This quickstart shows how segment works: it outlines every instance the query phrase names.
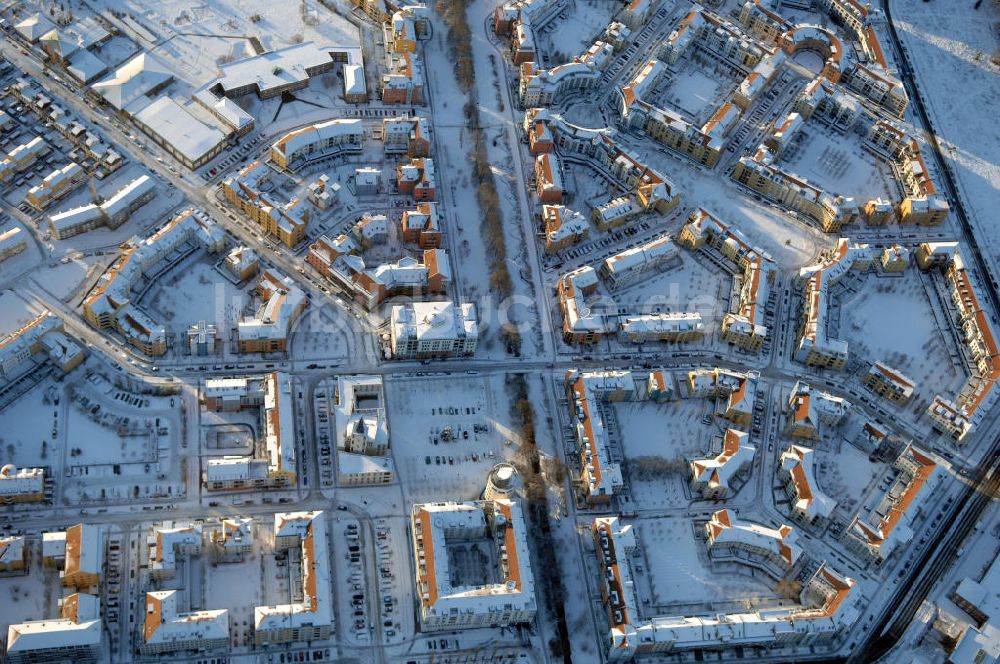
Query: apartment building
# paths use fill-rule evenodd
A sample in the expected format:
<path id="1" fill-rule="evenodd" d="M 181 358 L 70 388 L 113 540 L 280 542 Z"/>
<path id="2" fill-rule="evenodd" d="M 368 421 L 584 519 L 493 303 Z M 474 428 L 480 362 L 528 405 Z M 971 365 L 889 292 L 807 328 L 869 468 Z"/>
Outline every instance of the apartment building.
<path id="1" fill-rule="evenodd" d="M 725 314 L 722 322 L 721 336 L 724 341 L 731 343 L 749 352 L 759 352 L 770 331 L 765 324 L 766 307 L 776 272 L 776 266 L 770 255 L 761 249 L 750 244 L 748 239 L 737 229 L 729 227 L 704 208 L 699 208 L 690 214 L 678 237 L 678 243 L 692 251 L 696 251 L 706 245 L 732 261 L 736 267 L 734 277 L 739 295 L 736 309 Z"/>
<path id="2" fill-rule="evenodd" d="M 940 395 L 935 396 L 927 411 L 936 428 L 960 443 L 995 400 L 997 392 L 993 389 L 1000 374 L 1000 354 L 988 313 L 980 303 L 976 287 L 959 250 L 950 243 L 934 246 L 924 243 L 918 251 L 918 263 L 927 267 L 941 267 L 946 283 L 951 292 L 952 303 L 956 309 L 958 333 L 967 346 L 971 363 L 969 377 L 953 401 Z"/>
<path id="3" fill-rule="evenodd" d="M 139 653 L 148 656 L 183 651 L 205 652 L 229 647 L 230 641 L 230 623 L 228 609 L 189 611 L 180 611 L 177 590 L 148 591 L 145 596 L 145 614 L 142 631 L 142 640 L 139 646 Z"/>
<path id="4" fill-rule="evenodd" d="M 392 483 L 394 476 L 394 465 L 391 458 L 382 456 L 375 456 L 339 451 L 337 455 L 337 482 L 339 486 L 373 486 Z"/>
<path id="5" fill-rule="evenodd" d="M 411 158 L 428 157 L 430 153 L 431 141 L 430 125 L 425 117 L 408 117 L 402 116 L 383 120 L 381 134 L 386 155 L 404 154 Z"/>
<path id="6" fill-rule="evenodd" d="M 301 593 L 296 592 L 297 600 L 286 604 L 254 607 L 254 633 L 257 646 L 287 643 L 303 643 L 328 639 L 332 633 L 333 612 L 330 595 L 332 581 L 328 548 L 326 515 L 321 511 L 274 514 L 274 551 L 282 551 L 292 548 L 301 548 L 301 562 L 299 574 L 301 578 Z"/>
<path id="7" fill-rule="evenodd" d="M 417 296 L 426 293 L 444 293 L 452 280 L 451 269 L 446 252 L 442 249 L 423 250 L 422 262 L 410 257 L 404 257 L 392 263 L 386 263 L 369 269 L 359 255 L 339 255 L 330 262 L 325 261 L 325 249 L 318 246 L 311 263 L 318 267 L 323 275 L 351 293 L 355 300 L 371 311 L 387 298 L 399 295 Z"/>
<path id="8" fill-rule="evenodd" d="M 556 287 L 556 294 L 563 317 L 563 340 L 569 344 L 588 344 L 597 341 L 614 330 L 614 319 L 617 312 L 596 311 L 587 305 L 586 298 L 596 292 L 599 284 L 597 273 L 591 266 L 584 266 L 561 276 Z"/>
<path id="9" fill-rule="evenodd" d="M 643 314 L 627 314 L 619 317 L 618 337 L 620 341 L 630 343 L 646 343 L 655 341 L 681 343 L 693 341 L 701 338 L 704 334 L 704 326 L 701 315 L 696 312 L 671 312 L 667 313 Z"/>
<path id="10" fill-rule="evenodd" d="M 601 263 L 599 274 L 611 288 L 619 288 L 629 285 L 647 277 L 647 273 L 661 269 L 667 263 L 677 258 L 677 247 L 669 236 L 665 235 L 635 246 L 607 258 Z"/>
<path id="11" fill-rule="evenodd" d="M 909 259 L 910 251 L 905 247 L 897 244 L 893 244 L 884 248 L 881 254 L 880 263 L 883 271 L 887 273 L 896 273 L 904 271 L 909 264 Z"/>
<path id="12" fill-rule="evenodd" d="M 596 206 L 592 209 L 591 218 L 598 230 L 606 232 L 623 225 L 643 214 L 644 210 L 637 198 L 632 195 L 615 197 L 604 203 Z"/>
<path id="13" fill-rule="evenodd" d="M 11 664 L 35 664 L 53 662 L 97 662 L 103 654 L 100 603 L 98 596 L 82 593 L 74 593 L 59 601 L 59 617 L 9 625 L 7 632 L 5 661 Z"/>
<path id="14" fill-rule="evenodd" d="M 397 166 L 396 171 L 397 187 L 399 192 L 411 194 L 416 201 L 430 201 L 436 199 L 436 179 L 433 159 L 418 157 Z"/>
<path id="15" fill-rule="evenodd" d="M 789 500 L 792 518 L 808 524 L 819 525 L 827 522 L 837 505 L 836 500 L 822 492 L 816 480 L 816 462 L 814 450 L 800 445 L 793 445 L 781 454 L 778 469 L 778 476 L 782 480 L 785 492 Z"/>
<path id="16" fill-rule="evenodd" d="M 25 142 L 18 145 L 11 149 L 0 163 L 0 183 L 5 183 L 15 178 L 17 174 L 32 166 L 41 158 L 48 154 L 51 150 L 45 141 L 38 135 Z"/>
<path id="17" fill-rule="evenodd" d="M 79 590 L 85 590 L 99 586 L 103 569 L 104 539 L 103 531 L 100 527 L 86 524 L 77 524 L 60 533 L 55 533 L 52 539 L 53 546 L 47 553 L 43 545 L 43 561 L 48 565 L 61 568 L 60 575 L 62 586 Z"/>
<path id="18" fill-rule="evenodd" d="M 35 366 L 31 362 L 38 354 L 43 353 L 45 358 L 60 368 L 63 373 L 68 373 L 82 362 L 85 356 L 83 348 L 64 333 L 62 320 L 47 311 L 43 312 L 21 327 L 0 340 L 0 378 L 5 382 L 12 381 L 23 375 Z"/>
<path id="19" fill-rule="evenodd" d="M 696 5 L 677 25 L 660 47 L 657 57 L 672 65 L 689 52 L 735 75 L 746 75 L 764 58 L 773 53 L 777 48 L 762 44 L 743 31 L 740 27 L 717 14 Z"/>
<path id="20" fill-rule="evenodd" d="M 16 226 L 0 233 L 0 262 L 1 262 L 24 251 L 27 246 L 26 234 L 22 234 L 22 229 Z"/>
<path id="21" fill-rule="evenodd" d="M 792 211 L 803 214 L 819 223 L 824 232 L 835 232 L 856 214 L 856 206 L 853 199 L 832 195 L 813 185 L 799 176 L 783 170 L 774 164 L 774 154 L 762 144 L 752 156 L 742 156 L 732 170 L 731 177 L 734 181 L 779 203 Z"/>
<path id="22" fill-rule="evenodd" d="M 158 526 L 151 526 L 146 538 L 147 562 L 151 577 L 155 579 L 166 579 L 173 578 L 177 570 L 178 558 L 187 558 L 201 553 L 202 547 L 202 529 L 200 524 L 176 525 L 170 522 L 166 522 Z"/>
<path id="23" fill-rule="evenodd" d="M 70 163 L 49 173 L 39 184 L 30 188 L 24 200 L 28 204 L 37 210 L 42 211 L 52 203 L 73 190 L 86 174 L 82 168 L 75 162 Z"/>
<path id="24" fill-rule="evenodd" d="M 739 20 L 740 24 L 756 38 L 769 43 L 777 43 L 781 35 L 791 29 L 793 25 L 779 14 L 771 9 L 772 0 L 747 0 L 740 9 Z"/>
<path id="25" fill-rule="evenodd" d="M 887 491 L 882 495 L 874 497 L 874 502 L 864 505 L 845 531 L 841 539 L 848 549 L 866 559 L 879 564 L 889 557 L 897 548 L 914 538 L 914 523 L 921 516 L 929 496 L 940 482 L 943 475 L 938 470 L 937 463 L 928 455 L 909 443 L 893 464 L 891 482 Z"/>
<path id="26" fill-rule="evenodd" d="M 878 396 L 900 405 L 905 404 L 913 395 L 915 388 L 915 382 L 901 372 L 881 362 L 876 361 L 869 369 L 862 379 L 863 384 Z"/>
<path id="27" fill-rule="evenodd" d="M 534 61 L 527 60 L 520 63 L 518 92 L 522 108 L 534 108 L 553 105 L 564 101 L 568 96 L 592 89 L 599 85 L 603 70 L 611 60 L 614 48 L 608 43 L 598 40 L 583 54 L 566 63 L 547 69 L 540 69 Z"/>
<path id="28" fill-rule="evenodd" d="M 233 248 L 226 256 L 223 264 L 226 270 L 235 278 L 241 282 L 253 277 L 258 271 L 260 262 L 257 253 L 249 247 L 240 245 Z"/>
<path id="29" fill-rule="evenodd" d="M 848 344 L 846 340 L 830 338 L 827 332 L 827 317 L 831 295 L 831 288 L 853 269 L 867 272 L 872 262 L 872 252 L 867 244 L 851 244 L 847 238 L 841 238 L 833 249 L 823 254 L 818 264 L 800 268 L 798 280 L 804 285 L 803 306 L 799 329 L 799 339 L 794 354 L 795 359 L 808 365 L 837 369 L 845 367 L 848 355 Z"/>
<path id="30" fill-rule="evenodd" d="M 705 524 L 706 542 L 710 557 L 716 561 L 738 562 L 759 570 L 777 580 L 782 578 L 803 556 L 797 532 L 791 525 L 783 524 L 776 529 L 753 522 L 739 519 L 731 509 L 723 509 L 714 513 L 709 521 Z"/>
<path id="31" fill-rule="evenodd" d="M 505 498 L 488 501 L 452 502 L 416 504 L 412 506 L 410 520 L 418 602 L 418 616 L 422 631 L 434 631 L 506 626 L 532 622 L 537 611 L 527 539 L 527 528 L 519 503 Z M 454 543 L 484 540 L 494 547 L 498 569 L 482 578 L 480 583 L 457 584 L 449 567 L 448 547 Z"/>
<path id="32" fill-rule="evenodd" d="M 12 463 L 0 467 L 0 504 L 9 504 L 31 502 L 39 502 L 44 500 L 44 478 L 45 474 L 43 468 L 17 468 Z"/>
<path id="33" fill-rule="evenodd" d="M 306 229 L 311 218 L 311 210 L 296 197 L 282 203 L 273 202 L 272 197 L 262 190 L 269 181 L 273 171 L 264 164 L 256 161 L 223 180 L 220 185 L 224 198 L 252 221 L 264 232 L 276 238 L 289 247 L 296 247 L 305 237 Z M 297 141 L 290 141 L 294 146 Z"/>
<path id="34" fill-rule="evenodd" d="M 174 262 L 198 247 L 215 254 L 224 246 L 224 234 L 204 212 L 199 210 L 186 210 L 144 240 L 126 242 L 119 248 L 120 256 L 100 278 L 83 302 L 84 316 L 90 325 L 99 329 L 112 329 L 122 335 L 127 342 L 149 355 L 161 355 L 166 352 L 166 330 L 131 302 L 132 287 L 148 274 L 162 272 L 167 261 Z"/>
<path id="35" fill-rule="evenodd" d="M 402 238 L 404 242 L 416 244 L 422 249 L 435 249 L 441 246 L 443 234 L 440 222 L 437 204 L 433 202 L 422 202 L 417 205 L 416 209 L 404 211 L 401 218 L 401 226 Z"/>
<path id="36" fill-rule="evenodd" d="M 27 574 L 28 560 L 28 551 L 24 536 L 0 536 L 0 573 L 7 574 L 22 573 Z"/>
<path id="37" fill-rule="evenodd" d="M 211 458 L 206 462 L 203 474 L 203 481 L 208 491 L 263 489 L 277 488 L 294 485 L 297 474 L 297 460 L 295 448 L 293 401 L 291 377 L 282 372 L 274 372 L 263 376 L 207 380 L 202 391 L 202 405 L 209 410 L 237 411 L 247 409 L 259 410 L 260 421 L 257 428 L 262 438 L 264 454 L 261 458 L 250 456 L 226 456 Z"/>
<path id="38" fill-rule="evenodd" d="M 386 215 L 366 212 L 361 217 L 352 227 L 350 232 L 360 245 L 362 249 L 368 249 L 377 244 L 385 244 L 388 240 L 388 219 Z M 415 231 L 416 243 L 420 245 L 421 237 L 427 245 L 439 244 L 443 232 L 440 227 L 436 205 L 432 203 L 420 203 L 417 210 L 409 211 L 413 217 L 406 217 Z M 423 227 L 417 224 L 423 219 Z M 429 246 L 421 248 L 429 249 L 437 247 Z"/>
<path id="39" fill-rule="evenodd" d="M 821 436 L 822 428 L 837 426 L 850 409 L 852 405 L 844 399 L 812 388 L 801 381 L 797 381 L 791 390 L 788 406 L 788 413 L 784 430 L 785 435 L 794 437 L 818 440 Z"/>
<path id="40" fill-rule="evenodd" d="M 382 77 L 380 94 L 384 104 L 417 105 L 423 104 L 423 64 L 418 54 L 409 52 L 396 53 L 387 51 L 386 58 L 386 72 Z"/>
<path id="41" fill-rule="evenodd" d="M 688 461 L 691 474 L 690 484 L 692 491 L 699 493 L 706 499 L 723 499 L 733 490 L 731 485 L 733 478 L 751 464 L 756 451 L 755 447 L 749 445 L 749 437 L 747 433 L 733 429 L 727 429 L 722 435 L 720 453 L 713 457 Z"/>
<path id="42" fill-rule="evenodd" d="M 680 195 L 674 184 L 666 176 L 642 161 L 636 156 L 616 145 L 613 140 L 614 130 L 606 129 L 586 129 L 568 123 L 559 115 L 550 114 L 547 109 L 528 109 L 525 115 L 524 129 L 529 138 L 529 146 L 533 154 L 540 155 L 548 153 L 556 148 L 568 158 L 585 159 L 592 166 L 614 182 L 623 190 L 634 196 L 644 211 L 652 210 L 664 214 L 669 213 L 680 202 Z"/>
<path id="43" fill-rule="evenodd" d="M 470 356 L 474 354 L 478 341 L 478 326 L 475 305 L 470 303 L 458 304 L 447 302 L 417 302 L 391 307 L 389 334 L 389 348 L 393 359 L 465 356 Z"/>
<path id="44" fill-rule="evenodd" d="M 100 227 L 117 228 L 132 216 L 134 212 L 154 198 L 156 194 L 155 182 L 149 175 L 143 175 L 129 183 L 101 204 L 93 203 L 68 210 L 49 216 L 48 222 L 54 236 L 59 239 L 65 239 Z"/>
<path id="45" fill-rule="evenodd" d="M 242 353 L 255 353 L 286 352 L 293 326 L 308 304 L 306 295 L 291 278 L 270 268 L 261 275 L 255 291 L 262 301 L 254 316 L 245 318 L 237 323 L 237 352 Z"/>
<path id="46" fill-rule="evenodd" d="M 248 517 L 233 517 L 222 519 L 219 529 L 212 531 L 210 538 L 214 554 L 214 560 L 221 562 L 238 562 L 245 559 L 246 554 L 252 552 L 254 543 L 254 521 Z"/>
<path id="47" fill-rule="evenodd" d="M 612 462 L 603 411 L 607 403 L 638 398 L 635 382 L 631 373 L 626 371 L 588 372 L 571 370 L 566 373 L 565 384 L 571 419 L 574 422 L 580 463 L 580 475 L 581 489 L 587 503 L 593 505 L 609 503 L 614 495 L 625 486 L 620 464 Z"/>
<path id="48" fill-rule="evenodd" d="M 364 128 L 361 119 L 334 119 L 328 121 L 307 126 L 288 133 L 277 140 L 270 149 L 270 160 L 280 168 L 293 171 L 312 160 L 349 153 L 356 153 L 362 150 L 364 139 Z"/>
<path id="49" fill-rule="evenodd" d="M 547 253 L 554 254 L 586 238 L 589 234 L 590 224 L 587 218 L 579 212 L 561 205 L 543 205 L 541 213 L 542 223 L 545 235 L 545 248 Z"/>
<path id="50" fill-rule="evenodd" d="M 534 170 L 535 170 L 536 192 L 540 201 L 544 204 L 560 204 L 565 191 L 564 186 L 561 162 L 555 153 L 544 153 L 536 156 Z"/>
<path id="51" fill-rule="evenodd" d="M 601 571 L 602 600 L 607 610 L 610 629 L 603 643 L 609 661 L 630 661 L 638 654 L 714 650 L 748 646 L 771 647 L 817 644 L 834 639 L 851 627 L 860 615 L 856 596 L 852 595 L 853 580 L 839 575 L 824 564 L 808 578 L 796 604 L 770 611 L 724 614 L 709 617 L 679 616 L 648 616 L 641 620 L 632 567 L 633 554 L 638 544 L 634 529 L 616 517 L 596 518 L 591 527 Z M 723 548 L 743 556 L 753 555 L 755 549 L 722 546 L 714 553 L 723 555 Z M 751 531 L 746 534 L 747 544 L 756 544 L 758 539 L 768 540 L 767 535 L 759 538 Z M 716 524 L 721 530 L 732 530 L 722 522 L 730 516 L 719 514 Z M 719 643 L 718 634 L 728 636 L 724 643 Z M 766 532 L 772 530 L 757 526 Z"/>

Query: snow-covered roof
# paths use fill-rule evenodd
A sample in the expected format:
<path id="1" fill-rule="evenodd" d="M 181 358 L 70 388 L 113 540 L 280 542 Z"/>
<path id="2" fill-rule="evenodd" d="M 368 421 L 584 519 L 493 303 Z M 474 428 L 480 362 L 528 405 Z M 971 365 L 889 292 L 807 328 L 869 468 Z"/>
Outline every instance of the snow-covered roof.
<path id="1" fill-rule="evenodd" d="M 143 638 L 146 645 L 164 645 L 177 644 L 178 648 L 189 648 L 191 642 L 204 641 L 229 641 L 229 617 L 228 610 L 222 609 L 182 612 L 178 610 L 178 590 L 162 590 L 146 592 L 145 603 L 146 612 L 144 621 Z"/>
<path id="2" fill-rule="evenodd" d="M 238 336 L 240 340 L 263 339 L 271 339 L 276 340 L 287 339 L 291 333 L 291 329 L 303 307 L 307 304 L 306 294 L 290 277 L 270 268 L 261 274 L 258 286 L 263 303 L 254 316 L 241 320 L 237 325 Z"/>
<path id="3" fill-rule="evenodd" d="M 102 630 L 99 612 L 101 607 L 97 596 L 81 593 L 76 593 L 63 600 L 60 618 L 41 620 L 9 625 L 7 634 L 6 651 L 8 656 L 18 654 L 30 658 L 33 651 L 68 650 L 75 648 L 99 648 L 102 640 Z"/>
<path id="4" fill-rule="evenodd" d="M 337 454 L 337 463 L 338 473 L 342 475 L 358 475 L 380 473 L 393 473 L 393 462 L 391 457 L 352 453 L 341 450 Z"/>
<path id="5" fill-rule="evenodd" d="M 256 633 L 294 629 L 310 625 L 316 627 L 328 626 L 332 623 L 333 617 L 330 595 L 332 581 L 328 549 L 326 518 L 322 511 L 293 513 L 280 513 L 275 515 L 275 537 L 297 537 L 302 551 L 301 573 L 303 586 L 301 601 L 277 605 L 254 607 L 254 624 Z"/>
<path id="6" fill-rule="evenodd" d="M 210 152 L 227 138 L 217 127 L 207 125 L 193 115 L 169 96 L 162 96 L 157 99 L 134 114 L 135 119 L 157 134 L 165 142 L 191 162 L 197 162 Z"/>
<path id="7" fill-rule="evenodd" d="M 328 121 L 311 125 L 289 132 L 275 142 L 272 147 L 272 151 L 278 152 L 290 161 L 299 153 L 303 151 L 308 151 L 315 145 L 348 140 L 359 142 L 363 139 L 364 131 L 363 122 L 359 119 L 333 119 Z"/>
<path id="8" fill-rule="evenodd" d="M 719 454 L 714 457 L 690 461 L 690 468 L 695 481 L 702 483 L 710 489 L 715 489 L 721 487 L 730 488 L 730 482 L 733 476 L 743 467 L 751 462 L 756 452 L 756 448 L 748 444 L 750 434 L 732 429 L 727 429 L 722 438 L 722 448 Z"/>
<path id="9" fill-rule="evenodd" d="M 310 41 L 269 51 L 220 66 L 221 75 L 206 86 L 216 88 L 226 94 L 251 88 L 259 93 L 266 93 L 272 89 L 306 81 L 317 71 L 322 70 L 334 60 L 334 55 L 341 57 L 349 64 L 362 64 L 362 54 L 360 46 L 320 45 Z"/>
<path id="10" fill-rule="evenodd" d="M 170 67 L 151 53 L 144 51 L 129 60 L 108 77 L 94 84 L 92 89 L 99 94 L 110 104 L 118 110 L 124 110 L 133 114 L 149 103 L 149 99 L 146 95 L 152 91 L 161 89 L 174 80 L 174 75 Z"/>
<path id="11" fill-rule="evenodd" d="M 475 305 L 471 303 L 457 304 L 450 301 L 441 302 L 415 302 L 392 307 L 390 322 L 393 337 L 399 339 L 414 339 L 418 341 L 445 340 L 476 338 L 478 334 Z"/>
<path id="12" fill-rule="evenodd" d="M 581 473 L 588 496 L 592 499 L 609 498 L 623 488 L 624 482 L 620 465 L 612 461 L 608 437 L 601 408 L 598 401 L 613 393 L 634 391 L 634 380 L 631 372 L 581 372 L 571 371 L 566 374 L 567 391 L 573 398 L 570 407 L 576 420 L 575 427 L 576 436 L 580 447 Z"/>
<path id="13" fill-rule="evenodd" d="M 706 527 L 710 548 L 726 546 L 734 546 L 747 548 L 781 561 L 784 567 L 791 567 L 803 553 L 798 543 L 798 533 L 788 524 L 773 528 L 749 521 L 738 519 L 731 509 L 723 509 L 714 513 Z"/>
<path id="14" fill-rule="evenodd" d="M 477 615 L 512 611 L 529 611 L 535 608 L 533 578 L 527 543 L 527 528 L 522 515 L 520 504 L 506 499 L 491 501 L 427 503 L 412 505 L 411 522 L 415 537 L 414 554 L 417 570 L 417 586 L 421 615 L 424 620 L 452 615 Z M 479 585 L 458 585 L 450 573 L 447 540 L 454 537 L 482 537 L 486 532 L 494 539 L 500 554 L 498 582 Z"/>
<path id="15" fill-rule="evenodd" d="M 781 454 L 780 465 L 781 471 L 790 477 L 796 497 L 792 504 L 793 508 L 810 520 L 817 518 L 828 518 L 835 508 L 838 502 L 821 491 L 816 480 L 815 471 L 815 455 L 813 450 L 802 446 L 794 445 Z"/>
<path id="16" fill-rule="evenodd" d="M 44 470 L 40 468 L 16 468 L 12 463 L 0 467 L 0 499 L 13 498 L 18 496 L 33 495 L 41 495 L 44 491 Z"/>

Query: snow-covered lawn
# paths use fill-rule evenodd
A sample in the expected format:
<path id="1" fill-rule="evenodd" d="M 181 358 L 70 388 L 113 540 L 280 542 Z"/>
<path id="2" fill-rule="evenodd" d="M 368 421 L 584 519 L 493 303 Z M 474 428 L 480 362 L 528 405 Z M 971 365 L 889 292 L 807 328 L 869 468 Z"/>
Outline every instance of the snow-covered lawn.
<path id="1" fill-rule="evenodd" d="M 837 446 L 823 445 L 816 446 L 817 470 L 816 476 L 819 487 L 824 493 L 838 501 L 838 509 L 842 514 L 851 515 L 856 512 L 861 496 L 865 495 L 872 482 L 885 469 L 885 464 L 869 462 L 868 454 L 848 442 L 840 442 Z"/>
<path id="2" fill-rule="evenodd" d="M 8 625 L 24 622 L 58 617 L 57 600 L 62 596 L 57 574 L 54 570 L 45 570 L 42 565 L 40 551 L 32 551 L 29 561 L 29 574 L 21 576 L 0 577 L 0 605 L 3 609 L 0 613 L 0 627 L 6 635 Z"/>
<path id="3" fill-rule="evenodd" d="M 694 524 L 689 518 L 643 518 L 634 523 L 645 557 L 648 579 L 639 578 L 640 589 L 648 582 L 650 604 L 643 607 L 644 616 L 663 615 L 671 605 L 682 605 L 693 612 L 698 611 L 697 604 L 702 604 L 701 611 L 711 611 L 714 604 L 761 597 L 771 597 L 771 582 L 763 577 L 758 581 L 744 574 L 721 571 L 712 567 L 703 539 L 695 539 Z"/>
<path id="4" fill-rule="evenodd" d="M 537 38 L 539 49 L 550 67 L 570 60 L 585 51 L 601 33 L 619 9 L 618 4 L 604 0 L 571 0 L 564 11 L 565 17 L 557 17 L 544 26 Z"/>
<path id="5" fill-rule="evenodd" d="M 227 338 L 229 330 L 240 319 L 240 313 L 247 302 L 246 293 L 253 284 L 245 284 L 242 289 L 230 282 L 211 263 L 219 260 L 219 256 L 202 255 L 201 260 L 185 263 L 182 269 L 171 270 L 166 277 L 159 279 L 143 300 L 143 304 L 149 313 L 175 333 L 180 334 L 189 326 L 199 321 L 205 321 L 216 324 L 222 338 Z"/>
<path id="6" fill-rule="evenodd" d="M 899 278 L 881 278 L 868 274 L 855 295 L 840 300 L 840 338 L 848 339 L 852 356 L 869 361 L 883 361 L 912 378 L 919 385 L 934 385 L 936 391 L 964 379 L 964 375 L 953 366 L 945 344 L 952 342 L 938 328 L 920 277 L 912 267 Z"/>
<path id="7" fill-rule="evenodd" d="M 0 338 L 12 333 L 37 316 L 36 308 L 31 306 L 13 290 L 2 290 L 0 294 Z"/>
<path id="8" fill-rule="evenodd" d="M 714 324 L 720 321 L 729 298 L 732 278 L 728 273 L 705 266 L 684 251 L 679 252 L 681 267 L 650 272 L 647 277 L 632 285 L 612 294 L 616 302 L 627 311 L 658 312 L 700 312 L 707 328 L 714 328 Z"/>
<path id="9" fill-rule="evenodd" d="M 844 136 L 833 133 L 821 126 L 812 125 L 804 128 L 798 137 L 795 145 L 782 154 L 782 161 L 789 170 L 805 178 L 815 185 L 831 193 L 855 197 L 860 203 L 878 197 L 894 199 L 895 186 L 886 172 L 872 156 L 862 150 L 857 136 Z"/>
<path id="10" fill-rule="evenodd" d="M 702 120 L 713 112 L 721 104 L 720 88 L 729 83 L 726 79 L 706 69 L 689 64 L 672 80 L 669 88 L 656 97 L 667 106 L 676 107 L 695 119 Z"/>

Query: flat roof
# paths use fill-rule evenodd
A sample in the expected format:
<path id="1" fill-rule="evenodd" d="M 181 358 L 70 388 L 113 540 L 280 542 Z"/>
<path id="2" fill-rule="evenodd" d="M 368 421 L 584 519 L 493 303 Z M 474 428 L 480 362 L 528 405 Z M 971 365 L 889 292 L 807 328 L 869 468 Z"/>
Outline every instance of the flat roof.
<path id="1" fill-rule="evenodd" d="M 162 96 L 135 114 L 136 119 L 156 133 L 167 143 L 192 162 L 197 161 L 225 140 L 225 136 L 219 129 L 206 125 L 170 97 Z"/>

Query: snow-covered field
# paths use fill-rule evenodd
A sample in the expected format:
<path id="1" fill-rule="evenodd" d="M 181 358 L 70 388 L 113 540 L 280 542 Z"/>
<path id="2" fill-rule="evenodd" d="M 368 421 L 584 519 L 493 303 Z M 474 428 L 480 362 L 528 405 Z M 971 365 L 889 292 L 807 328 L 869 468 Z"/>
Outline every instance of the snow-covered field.
<path id="1" fill-rule="evenodd" d="M 840 337 L 848 340 L 853 357 L 873 362 L 882 361 L 905 373 L 920 386 L 934 385 L 936 390 L 953 387 L 964 379 L 964 373 L 953 366 L 947 347 L 950 340 L 937 326 L 920 276 L 914 268 L 895 278 L 878 278 L 872 275 L 866 276 L 857 293 L 840 300 Z"/>
<path id="2" fill-rule="evenodd" d="M 996 3 L 971 0 L 955 0 L 951 2 L 925 2 L 921 0 L 890 0 L 894 23 L 915 72 L 920 91 L 943 149 L 959 182 L 960 193 L 977 228 L 983 249 L 990 252 L 994 261 L 1000 256 L 997 241 L 1000 235 L 995 219 L 995 208 L 1000 192 L 1000 142 L 997 138 L 994 110 L 1000 102 L 1000 65 L 993 61 L 999 46 L 995 27 L 1000 19 L 1000 8 Z"/>
<path id="3" fill-rule="evenodd" d="M 867 454 L 855 446 L 846 442 L 841 441 L 834 444 L 816 445 L 817 470 L 816 475 L 819 487 L 824 493 L 838 501 L 838 509 L 842 514 L 849 515 L 856 513 L 860 500 L 876 477 L 884 470 L 886 464 L 870 462 Z"/>
<path id="4" fill-rule="evenodd" d="M 694 612 L 700 611 L 708 612 L 717 603 L 728 606 L 729 601 L 771 596 L 770 582 L 762 578 L 760 582 L 744 574 L 723 572 L 712 568 L 703 539 L 695 539 L 695 523 L 687 518 L 643 518 L 634 523 L 648 567 L 648 579 L 639 579 L 648 583 L 650 606 L 644 608 L 651 615 L 663 615 L 666 610 L 679 613 L 685 609 Z"/>
<path id="5" fill-rule="evenodd" d="M 880 197 L 891 200 L 898 197 L 894 193 L 896 186 L 889 174 L 871 155 L 861 149 L 859 138 L 855 135 L 836 135 L 820 125 L 810 125 L 805 128 L 797 139 L 795 146 L 783 153 L 781 161 L 791 171 L 805 178 L 815 185 L 833 194 L 852 196 L 860 202 Z"/>

